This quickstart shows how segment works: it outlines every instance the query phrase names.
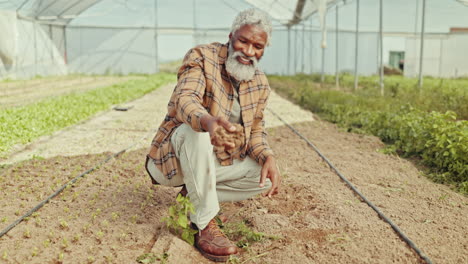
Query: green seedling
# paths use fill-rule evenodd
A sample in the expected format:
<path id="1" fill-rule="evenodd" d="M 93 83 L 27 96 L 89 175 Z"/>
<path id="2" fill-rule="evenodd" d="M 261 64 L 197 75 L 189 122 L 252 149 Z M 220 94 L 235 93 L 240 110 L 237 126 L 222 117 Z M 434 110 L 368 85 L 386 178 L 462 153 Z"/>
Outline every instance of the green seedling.
<path id="1" fill-rule="evenodd" d="M 66 221 L 62 219 L 61 221 L 60 219 L 60 227 L 63 229 L 68 229 L 69 225 Z"/>
<path id="2" fill-rule="evenodd" d="M 55 238 L 55 233 L 52 231 L 50 231 L 48 235 L 48 237 L 51 241 L 52 240 Z"/>
<path id="3" fill-rule="evenodd" d="M 43 241 L 43 244 L 44 248 L 48 248 L 50 246 L 51 240 L 49 239 L 45 239 L 47 240 Z"/>
<path id="4" fill-rule="evenodd" d="M 65 238 L 63 238 L 62 241 L 62 247 L 63 249 L 67 249 L 69 247 L 69 243 L 67 239 Z"/>
<path id="5" fill-rule="evenodd" d="M 139 256 L 136 260 L 138 263 L 147 264 L 155 263 L 156 261 L 160 261 L 160 263 L 166 263 L 166 261 L 169 256 L 166 252 L 165 253 L 157 255 L 156 255 L 153 253 L 146 253 Z"/>
<path id="6" fill-rule="evenodd" d="M 176 204 L 169 207 L 168 212 L 168 216 L 163 218 L 162 222 L 166 223 L 167 228 L 179 235 L 181 235 L 182 239 L 189 243 L 190 245 L 194 245 L 194 235 L 198 232 L 192 229 L 189 224 L 188 215 L 190 213 L 194 213 L 194 206 L 190 201 L 189 197 L 185 197 L 179 194 L 176 199 Z"/>
<path id="7" fill-rule="evenodd" d="M 78 93 L 70 93 L 65 95 L 55 96 L 40 101 L 35 103 L 19 107 L 10 107 L 0 113 L 0 131 L 7 131 L 10 133 L 3 133 L 0 137 L 0 154 L 4 154 L 10 150 L 16 143 L 24 144 L 44 135 L 50 134 L 61 129 L 77 123 L 101 111 L 109 109 L 110 106 L 132 100 L 138 98 L 164 84 L 173 81 L 175 77 L 168 74 L 156 74 L 143 79 L 127 81 L 119 84 L 104 87 Z"/>
<path id="8" fill-rule="evenodd" d="M 121 241 L 125 240 L 126 236 L 127 238 L 127 233 L 123 231 L 122 231 L 119 237 L 120 242 Z"/>
<path id="9" fill-rule="evenodd" d="M 35 221 L 36 226 L 40 226 L 41 222 L 42 224 L 42 219 L 40 217 L 36 217 L 34 221 Z"/>
<path id="10" fill-rule="evenodd" d="M 73 242 L 75 243 L 79 241 L 81 239 L 81 235 L 77 234 L 73 237 Z"/>
<path id="11" fill-rule="evenodd" d="M 94 263 L 95 261 L 95 257 L 93 256 L 88 256 L 87 259 L 87 263 Z"/>
<path id="12" fill-rule="evenodd" d="M 38 254 L 39 249 L 36 247 L 34 247 L 31 255 L 33 257 L 37 256 Z"/>
<path id="13" fill-rule="evenodd" d="M 64 258 L 64 254 L 65 253 L 61 252 L 58 254 L 58 260 L 61 264 L 63 262 Z"/>
<path id="14" fill-rule="evenodd" d="M 99 230 L 96 234 L 96 236 L 97 240 L 102 241 L 102 240 L 104 236 L 104 232 L 101 230 Z"/>
<path id="15" fill-rule="evenodd" d="M 102 221 L 102 226 L 107 227 L 109 226 L 109 222 L 107 220 L 103 220 L 105 221 Z"/>
<path id="16" fill-rule="evenodd" d="M 84 225 L 83 228 L 83 232 L 87 232 L 89 230 L 90 226 L 90 224 L 88 223 Z"/>
<path id="17" fill-rule="evenodd" d="M 112 216 L 112 220 L 114 220 L 114 221 L 118 219 L 119 217 L 119 213 L 114 212 L 110 215 Z"/>
<path id="18" fill-rule="evenodd" d="M 275 240 L 282 238 L 274 235 L 270 235 L 260 232 L 253 231 L 250 227 L 247 226 L 246 221 L 236 223 L 229 223 L 224 226 L 224 232 L 231 240 L 236 241 L 237 246 L 241 248 L 245 248 L 249 247 L 253 243 L 260 242 L 266 239 Z"/>
<path id="19" fill-rule="evenodd" d="M 23 233 L 23 237 L 26 238 L 31 238 L 31 233 L 29 229 L 30 228 L 26 228 L 26 229 Z"/>
<path id="20" fill-rule="evenodd" d="M 140 215 L 136 214 L 132 216 L 130 220 L 130 221 L 132 224 L 136 224 L 139 217 L 139 216 Z"/>
<path id="21" fill-rule="evenodd" d="M 71 200 L 74 201 L 78 198 L 79 194 L 79 192 L 75 191 L 72 196 Z"/>
<path id="22" fill-rule="evenodd" d="M 5 250 L 2 255 L 2 259 L 4 260 L 8 260 L 8 254 L 6 250 Z"/>

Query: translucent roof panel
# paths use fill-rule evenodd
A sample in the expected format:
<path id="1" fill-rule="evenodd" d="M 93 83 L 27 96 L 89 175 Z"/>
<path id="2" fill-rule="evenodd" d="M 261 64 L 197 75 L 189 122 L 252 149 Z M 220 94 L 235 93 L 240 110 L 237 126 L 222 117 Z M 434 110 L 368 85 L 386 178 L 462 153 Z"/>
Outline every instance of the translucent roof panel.
<path id="1" fill-rule="evenodd" d="M 135 27 L 153 27 L 157 24 L 158 28 L 199 29 L 229 29 L 235 16 L 241 11 L 254 6 L 243 0 L 227 0 L 223 1 L 205 0 L 187 0 L 183 1 L 163 0 L 141 0 L 123 1 L 103 0 L 88 9 L 70 23 L 72 25 L 92 26 Z M 273 21 L 273 25 L 280 25 L 280 23 Z M 155 5 L 158 9 L 155 13 Z M 154 20 L 157 15 L 157 22 Z"/>
<path id="2" fill-rule="evenodd" d="M 70 0 L 66 1 L 50 0 L 43 0 L 41 1 L 34 1 L 34 11 L 35 9 L 34 16 L 39 18 L 44 17 L 56 17 L 59 19 L 63 17 L 68 17 L 72 16 L 74 17 L 78 15 L 88 8 L 93 5 L 100 0 Z"/>
<path id="3" fill-rule="evenodd" d="M 421 29 L 422 15 L 422 0 L 392 0 L 391 2 L 387 1 L 383 1 L 383 28 L 384 32 L 418 33 Z M 448 1 L 426 0 L 425 25 L 425 33 L 448 33 L 452 27 L 468 27 L 468 6 L 463 5 L 460 1 Z M 379 1 L 373 0 L 360 0 L 359 30 L 362 32 L 378 32 L 379 28 Z M 339 29 L 344 30 L 355 31 L 356 17 L 356 1 L 347 1 L 343 6 L 343 2 L 339 1 Z M 327 27 L 331 29 L 336 28 L 335 21 L 336 10 L 334 6 L 328 10 L 327 19 Z M 318 17 L 314 15 L 313 22 L 315 27 L 319 26 Z"/>
<path id="4" fill-rule="evenodd" d="M 20 16 L 27 17 L 42 21 L 50 21 L 54 23 L 65 24 L 74 18 L 78 16 L 85 10 L 101 0 L 20 0 L 10 0 L 6 6 L 9 9 L 15 9 Z"/>
<path id="5" fill-rule="evenodd" d="M 0 9 L 4 9 L 18 11 L 19 17 L 35 19 L 45 23 L 52 23 L 94 26 L 131 27 L 137 26 L 171 28 L 199 29 L 210 28 L 229 28 L 235 15 L 240 11 L 253 6 L 268 12 L 274 20 L 274 25 L 293 25 L 313 15 L 314 19 L 314 24 L 318 23 L 320 3 L 326 2 L 328 9 L 327 24 L 330 28 L 333 23 L 334 7 L 336 3 L 340 4 L 342 12 L 340 29 L 353 30 L 355 22 L 355 0 L 211 0 L 185 0 L 181 1 L 165 0 L 7 0 L 0 1 Z M 427 32 L 448 32 L 449 27 L 466 27 L 466 23 L 459 17 L 467 12 L 468 0 L 453 0 L 449 1 L 427 0 Z M 421 17 L 421 9 L 422 0 L 394 0 L 384 2 L 384 31 L 414 32 Z M 361 6 L 360 26 L 362 30 L 376 31 L 378 26 L 379 1 L 373 0 L 360 0 Z M 158 18 L 156 23 L 155 18 L 156 13 Z M 157 4 L 157 12 L 154 11 Z"/>
<path id="6" fill-rule="evenodd" d="M 324 2 L 328 5 L 337 1 L 333 0 L 297 0 L 293 1 L 289 0 L 245 0 L 250 4 L 269 13 L 271 17 L 277 20 L 283 24 L 297 24 L 301 20 L 305 19 L 318 11 L 320 2 Z"/>

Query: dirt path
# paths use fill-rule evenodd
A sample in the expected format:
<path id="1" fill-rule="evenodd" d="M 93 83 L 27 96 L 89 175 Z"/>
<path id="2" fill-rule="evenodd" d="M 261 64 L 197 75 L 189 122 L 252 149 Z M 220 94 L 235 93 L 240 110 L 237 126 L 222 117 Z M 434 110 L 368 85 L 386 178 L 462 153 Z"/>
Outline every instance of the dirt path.
<path id="1" fill-rule="evenodd" d="M 167 254 L 166 263 L 209 263 L 193 248 L 166 230 L 160 220 L 174 200 L 177 189 L 151 185 L 142 165 L 152 134 L 147 132 L 159 124 L 158 117 L 151 115 L 164 110 L 170 86 L 129 104 L 135 106 L 128 112 L 107 112 L 87 122 L 43 139 L 13 157 L 10 162 L 28 159 L 34 155 L 44 157 L 15 164 L 0 172 L 1 200 L 0 229 L 4 228 L 68 180 L 81 173 L 132 142 L 139 142 L 130 150 L 85 177 L 0 239 L 0 263 L 136 263 L 136 258 L 144 253 Z M 223 212 L 234 223 L 244 222 L 254 230 L 278 237 L 251 244 L 241 252 L 240 262 L 251 263 L 421 263 L 420 259 L 371 208 L 357 198 L 305 142 L 269 114 L 268 116 L 270 143 L 277 156 L 279 166 L 284 178 L 281 192 L 274 200 L 258 197 L 243 202 L 222 204 Z M 319 121 L 311 121 L 311 115 L 273 95 L 270 106 L 317 146 L 354 185 L 389 217 L 436 263 L 468 263 L 468 198 L 453 192 L 445 186 L 429 182 L 409 161 L 377 152 L 383 145 L 377 138 L 342 132 L 333 125 Z M 156 98 L 165 104 L 154 104 Z"/>
<path id="2" fill-rule="evenodd" d="M 117 152 L 130 146 L 134 149 L 148 147 L 156 130 L 167 112 L 167 104 L 175 84 L 168 84 L 136 100 L 120 106 L 129 107 L 129 111 L 115 111 L 111 110 L 101 113 L 89 120 L 58 132 L 50 136 L 44 136 L 31 144 L 15 146 L 14 150 L 7 159 L 0 160 L 0 164 L 8 164 L 37 157 L 48 158 L 58 156 L 68 156 L 88 154 L 96 154 L 104 152 Z M 313 115 L 273 93 L 270 99 L 270 106 L 290 122 L 313 121 Z M 266 112 L 267 127 L 279 126 L 283 124 L 268 112 Z"/>

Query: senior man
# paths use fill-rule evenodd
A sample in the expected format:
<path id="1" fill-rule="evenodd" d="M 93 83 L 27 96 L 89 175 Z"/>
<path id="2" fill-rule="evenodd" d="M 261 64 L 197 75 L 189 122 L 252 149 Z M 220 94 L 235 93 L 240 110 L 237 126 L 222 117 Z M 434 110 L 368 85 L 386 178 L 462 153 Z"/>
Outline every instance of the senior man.
<path id="1" fill-rule="evenodd" d="M 194 47 L 187 53 L 178 72 L 178 81 L 168 105 L 168 112 L 153 140 L 146 164 L 147 169 L 154 183 L 169 186 L 183 186 L 181 194 L 189 197 L 196 211 L 190 215 L 191 224 L 200 231 L 195 236 L 195 245 L 204 256 L 215 261 L 226 261 L 230 255 L 237 255 L 237 248 L 220 230 L 215 219 L 220 209 L 219 202 L 244 200 L 260 193 L 270 198 L 278 192 L 280 184 L 280 176 L 272 151 L 267 142 L 264 124 L 264 113 L 270 89 L 266 76 L 257 67 L 271 36 L 272 26 L 268 14 L 256 9 L 248 9 L 238 14 L 233 23 L 229 38 L 229 42 L 225 44 L 215 43 Z M 234 123 L 241 124 L 244 131 L 244 143 L 240 146 L 220 141 L 215 132 L 218 127 L 222 125 L 227 131 L 235 132 Z"/>

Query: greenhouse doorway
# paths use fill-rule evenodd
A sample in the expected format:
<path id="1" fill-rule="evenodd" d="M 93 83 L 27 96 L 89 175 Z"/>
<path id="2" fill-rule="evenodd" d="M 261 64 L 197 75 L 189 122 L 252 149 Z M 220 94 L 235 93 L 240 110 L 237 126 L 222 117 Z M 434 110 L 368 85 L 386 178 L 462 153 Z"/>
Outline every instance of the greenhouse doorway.
<path id="1" fill-rule="evenodd" d="M 403 51 L 390 51 L 389 63 L 392 68 L 397 68 L 401 70 L 402 71 L 404 71 L 404 66 L 405 52 Z"/>

